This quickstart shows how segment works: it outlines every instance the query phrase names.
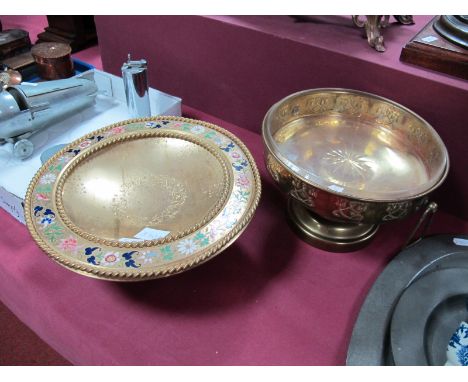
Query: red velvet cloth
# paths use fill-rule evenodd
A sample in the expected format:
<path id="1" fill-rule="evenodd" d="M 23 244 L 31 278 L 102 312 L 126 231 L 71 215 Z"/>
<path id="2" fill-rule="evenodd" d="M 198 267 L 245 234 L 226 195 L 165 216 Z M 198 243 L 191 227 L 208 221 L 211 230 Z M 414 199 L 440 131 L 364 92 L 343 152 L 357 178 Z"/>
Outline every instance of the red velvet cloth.
<path id="1" fill-rule="evenodd" d="M 285 200 L 267 174 L 263 161 L 263 150 L 261 136 L 192 109 L 184 108 L 186 115 L 216 123 L 234 133 L 245 142 L 257 161 L 262 176 L 263 192 L 260 204 L 251 223 L 237 241 L 217 257 L 195 269 L 170 278 L 138 283 L 119 283 L 96 280 L 73 273 L 50 260 L 34 243 L 25 227 L 0 209 L 0 299 L 24 322 L 63 356 L 76 365 L 340 365 L 345 363 L 347 348 L 355 320 L 368 290 L 387 262 L 397 253 L 415 222 L 415 218 L 382 226 L 373 243 L 363 250 L 345 254 L 328 253 L 304 244 L 288 227 L 285 216 Z M 468 223 L 440 211 L 435 217 L 431 232 L 436 233 L 468 233 Z"/>
<path id="2" fill-rule="evenodd" d="M 57 366 L 64 366 L 71 364 L 61 356 L 43 341 L 29 328 L 21 322 L 0 302 L 0 366 L 40 366 L 44 365 Z"/>

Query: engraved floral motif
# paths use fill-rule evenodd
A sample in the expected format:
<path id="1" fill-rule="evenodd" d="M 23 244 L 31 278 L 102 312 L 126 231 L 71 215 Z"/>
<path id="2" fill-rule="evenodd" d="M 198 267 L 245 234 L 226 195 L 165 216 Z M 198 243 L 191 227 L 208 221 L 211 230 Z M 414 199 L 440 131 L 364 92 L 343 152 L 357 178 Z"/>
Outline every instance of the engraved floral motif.
<path id="1" fill-rule="evenodd" d="M 310 207 L 315 207 L 315 201 L 317 197 L 318 193 L 318 189 L 315 188 L 298 179 L 292 179 L 291 186 L 290 195 Z"/>
<path id="2" fill-rule="evenodd" d="M 364 214 L 368 207 L 366 203 L 355 201 L 350 201 L 339 197 L 336 201 L 336 209 L 332 212 L 334 216 L 348 220 L 359 222 L 364 219 Z"/>
<path id="3" fill-rule="evenodd" d="M 131 220 L 134 220 L 133 216 L 130 212 L 133 204 L 137 202 L 130 200 L 129 195 L 133 195 L 132 190 L 142 187 L 152 187 L 156 186 L 170 196 L 170 202 L 161 209 L 147 211 L 152 214 L 148 221 L 155 226 L 166 220 L 175 218 L 180 212 L 187 198 L 187 191 L 184 185 L 175 179 L 168 176 L 158 175 L 149 175 L 134 179 L 130 179 L 123 183 L 118 194 L 113 198 L 112 203 L 115 217 L 124 217 Z M 135 220 L 135 224 L 139 221 Z"/>
<path id="4" fill-rule="evenodd" d="M 373 111 L 377 118 L 377 122 L 380 123 L 392 126 L 394 124 L 401 118 L 401 113 L 396 108 L 382 103 L 378 103 L 375 107 Z"/>
<path id="5" fill-rule="evenodd" d="M 363 97 L 352 95 L 339 95 L 336 100 L 335 110 L 342 113 L 359 114 L 367 112 L 369 105 L 367 100 Z"/>
<path id="6" fill-rule="evenodd" d="M 306 107 L 309 112 L 318 113 L 324 112 L 333 109 L 334 105 L 335 105 L 336 95 L 316 95 L 306 100 Z"/>
<path id="7" fill-rule="evenodd" d="M 298 105 L 296 105 L 292 107 L 291 111 L 291 115 L 295 116 L 299 114 L 300 110 L 300 106 Z"/>
<path id="8" fill-rule="evenodd" d="M 428 154 L 427 157 L 427 167 L 429 168 L 433 167 L 433 165 L 441 160 L 441 154 L 439 150 L 434 149 L 430 149 Z"/>
<path id="9" fill-rule="evenodd" d="M 404 201 L 406 202 L 402 202 L 388 203 L 386 210 L 386 215 L 381 220 L 386 221 L 398 219 L 405 217 L 409 212 L 410 206 L 411 208 L 412 202 L 410 201 Z"/>
<path id="10" fill-rule="evenodd" d="M 268 154 L 266 163 L 268 171 L 276 182 L 279 182 L 280 178 L 280 174 L 281 168 L 278 164 L 273 158 L 270 154 Z"/>
<path id="11" fill-rule="evenodd" d="M 409 138 L 417 145 L 423 146 L 428 142 L 429 138 L 426 129 L 425 129 L 419 124 L 412 124 L 408 126 L 409 132 Z"/>

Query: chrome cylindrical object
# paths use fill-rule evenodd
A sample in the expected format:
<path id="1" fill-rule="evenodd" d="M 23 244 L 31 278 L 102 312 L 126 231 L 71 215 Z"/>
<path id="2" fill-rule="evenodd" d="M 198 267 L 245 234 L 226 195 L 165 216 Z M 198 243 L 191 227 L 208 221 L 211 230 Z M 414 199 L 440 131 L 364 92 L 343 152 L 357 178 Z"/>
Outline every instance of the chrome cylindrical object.
<path id="1" fill-rule="evenodd" d="M 0 92 L 0 142 L 10 142 L 14 144 L 14 155 L 23 159 L 32 154 L 33 147 L 31 143 L 27 141 L 31 135 L 52 124 L 60 121 L 93 104 L 98 90 L 93 78 L 93 71 L 89 71 L 72 78 L 38 83 L 30 83 L 24 82 L 20 85 L 10 86 Z"/>
<path id="2" fill-rule="evenodd" d="M 130 117 L 135 118 L 147 117 L 151 116 L 147 75 L 147 62 L 143 59 L 136 61 L 132 61 L 129 54 L 128 59 L 122 66 L 122 77 L 123 79 L 128 109 Z"/>

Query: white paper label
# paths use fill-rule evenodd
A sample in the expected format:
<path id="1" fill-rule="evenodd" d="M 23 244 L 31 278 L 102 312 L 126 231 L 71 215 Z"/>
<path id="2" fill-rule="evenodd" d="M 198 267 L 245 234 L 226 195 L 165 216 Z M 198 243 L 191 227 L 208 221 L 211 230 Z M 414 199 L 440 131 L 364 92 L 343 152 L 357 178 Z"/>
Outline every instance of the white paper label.
<path id="1" fill-rule="evenodd" d="M 143 240 L 156 240 L 161 239 L 167 236 L 170 232 L 170 231 L 159 230 L 147 227 L 142 230 L 133 236 L 135 237 L 135 238 Z"/>
<path id="2" fill-rule="evenodd" d="M 128 238 L 121 238 L 120 237 L 119 242 L 139 242 L 144 241 L 144 239 Z"/>
<path id="3" fill-rule="evenodd" d="M 454 244 L 461 246 L 468 246 L 468 240 L 459 238 L 454 238 L 453 240 Z"/>
<path id="4" fill-rule="evenodd" d="M 424 38 L 421 39 L 425 42 L 432 42 L 438 40 L 438 38 L 434 36 L 428 36 Z"/>

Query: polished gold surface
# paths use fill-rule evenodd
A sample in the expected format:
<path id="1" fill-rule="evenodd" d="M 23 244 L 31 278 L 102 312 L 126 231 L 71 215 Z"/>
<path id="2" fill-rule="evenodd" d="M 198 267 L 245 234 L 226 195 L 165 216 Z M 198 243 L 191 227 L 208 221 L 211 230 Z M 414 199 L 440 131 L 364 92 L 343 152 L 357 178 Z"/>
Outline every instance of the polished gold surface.
<path id="1" fill-rule="evenodd" d="M 439 186 L 446 177 L 449 166 L 446 148 L 435 130 L 419 116 L 399 104 L 372 94 L 347 89 L 314 89 L 293 94 L 273 105 L 265 117 L 262 130 L 265 146 L 265 157 L 268 169 L 282 190 L 318 216 L 313 216 L 336 222 L 348 222 L 354 224 L 377 224 L 386 221 L 404 218 L 427 202 L 426 195 Z M 335 235 L 338 243 L 340 235 Z M 297 215 L 292 221 L 298 221 Z"/>
<path id="2" fill-rule="evenodd" d="M 288 215 L 293 229 L 308 243 L 318 248 L 329 251 L 340 252 L 348 252 L 360 249 L 366 246 L 374 237 L 377 232 L 379 226 L 371 224 L 357 224 L 343 223 L 326 220 L 313 213 L 300 202 L 293 198 L 289 198 L 288 203 Z"/>
<path id="3" fill-rule="evenodd" d="M 140 281 L 170 276 L 193 268 L 209 260 L 231 245 L 246 228 L 252 218 L 260 198 L 261 186 L 258 170 L 248 149 L 235 135 L 215 125 L 206 122 L 178 117 L 161 116 L 123 121 L 103 128 L 72 142 L 46 162 L 32 179 L 25 198 L 25 217 L 28 228 L 33 238 L 49 257 L 70 270 L 89 277 L 117 281 Z M 159 239 L 142 239 L 134 234 L 141 228 L 169 234 Z"/>
<path id="4" fill-rule="evenodd" d="M 72 166 L 66 170 L 58 181 L 58 204 L 64 207 L 59 209 L 68 225 L 77 232 L 93 235 L 94 239 L 117 245 L 119 240 L 133 237 L 145 228 L 169 232 L 166 242 L 171 238 L 180 237 L 194 231 L 218 212 L 226 200 L 232 180 L 229 164 L 215 149 L 206 143 L 187 134 L 156 130 L 145 134 L 132 134 L 120 136 L 117 140 L 111 140 L 95 146 L 92 153 L 84 153 L 74 161 Z"/>

